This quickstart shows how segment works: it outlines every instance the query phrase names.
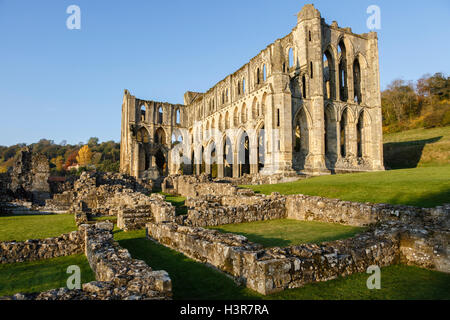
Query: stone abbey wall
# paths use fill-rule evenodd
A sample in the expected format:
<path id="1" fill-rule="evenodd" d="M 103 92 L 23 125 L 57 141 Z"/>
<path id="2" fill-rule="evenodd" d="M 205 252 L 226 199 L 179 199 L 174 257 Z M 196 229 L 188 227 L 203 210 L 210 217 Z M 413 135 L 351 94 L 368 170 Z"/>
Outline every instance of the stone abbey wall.
<path id="1" fill-rule="evenodd" d="M 269 45 L 245 65 L 203 93 L 186 91 L 183 105 L 140 100 L 125 89 L 122 106 L 121 151 L 121 172 L 138 177 L 156 180 L 169 174 L 198 174 L 205 172 L 219 178 L 260 174 L 266 176 L 275 174 L 290 175 L 297 173 L 318 175 L 341 172 L 383 170 L 381 101 L 379 75 L 378 38 L 376 33 L 354 34 L 350 28 L 342 28 L 334 21 L 331 25 L 327 24 L 313 5 L 307 4 L 298 14 L 297 23 L 291 33 Z"/>

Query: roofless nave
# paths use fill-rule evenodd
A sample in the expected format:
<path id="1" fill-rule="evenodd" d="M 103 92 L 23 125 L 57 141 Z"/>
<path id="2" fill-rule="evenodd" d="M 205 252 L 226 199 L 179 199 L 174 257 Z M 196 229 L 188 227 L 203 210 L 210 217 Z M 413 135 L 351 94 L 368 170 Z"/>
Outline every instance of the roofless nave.
<path id="1" fill-rule="evenodd" d="M 305 173 L 314 174 L 383 170 L 381 101 L 379 74 L 378 41 L 376 33 L 354 34 L 350 28 L 340 28 L 336 22 L 328 26 L 315 7 L 308 3 L 298 14 L 297 24 L 289 35 L 274 42 L 238 70 L 221 81 L 205 93 L 185 92 L 183 105 L 140 100 L 125 90 L 122 108 L 121 157 L 121 172 L 137 177 L 155 179 L 159 177 L 182 172 L 188 174 L 210 173 L 218 177 L 239 177 L 245 174 Z"/>

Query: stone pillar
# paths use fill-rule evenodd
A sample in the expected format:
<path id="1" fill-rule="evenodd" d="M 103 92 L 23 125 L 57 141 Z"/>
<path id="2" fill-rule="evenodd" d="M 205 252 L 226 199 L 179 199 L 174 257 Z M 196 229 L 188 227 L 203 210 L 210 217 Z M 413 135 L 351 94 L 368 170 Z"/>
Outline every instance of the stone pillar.
<path id="1" fill-rule="evenodd" d="M 309 153 L 305 166 L 305 170 L 313 174 L 320 174 L 329 173 L 325 163 L 325 143 L 324 139 L 325 135 L 324 104 L 324 87 L 323 62 L 322 39 L 322 25 L 320 12 L 311 5 L 305 5 L 298 15 L 298 25 L 300 30 L 297 36 L 298 41 L 300 42 L 298 46 L 306 46 L 305 52 L 306 56 L 304 62 L 308 66 L 309 80 L 309 90 L 308 101 L 305 105 L 308 109 L 311 116 L 311 121 L 309 131 Z"/>
<path id="2" fill-rule="evenodd" d="M 237 152 L 233 152 L 233 167 L 232 165 L 233 173 L 233 178 L 239 178 L 240 174 L 240 165 L 238 160 L 239 158 L 239 153 Z"/>

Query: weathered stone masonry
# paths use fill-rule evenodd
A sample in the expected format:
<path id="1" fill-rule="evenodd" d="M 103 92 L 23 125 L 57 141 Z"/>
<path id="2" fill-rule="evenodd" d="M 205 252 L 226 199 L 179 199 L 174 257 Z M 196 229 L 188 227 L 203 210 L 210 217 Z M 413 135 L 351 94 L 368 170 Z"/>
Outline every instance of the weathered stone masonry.
<path id="1" fill-rule="evenodd" d="M 155 179 L 182 171 L 186 174 L 210 173 L 218 177 L 241 177 L 247 174 L 273 175 L 278 174 L 289 176 L 296 173 L 317 175 L 342 172 L 383 170 L 382 126 L 377 33 L 373 32 L 366 34 L 354 34 L 350 28 L 340 28 L 335 20 L 331 25 L 327 24 L 313 5 L 307 4 L 298 14 L 297 24 L 289 34 L 271 44 L 248 63 L 204 93 L 187 91 L 184 96 L 184 105 L 178 105 L 138 99 L 125 89 L 122 106 L 121 151 L 121 172 L 141 178 Z"/>
<path id="2" fill-rule="evenodd" d="M 387 266 L 399 260 L 398 239 L 387 235 L 376 235 L 372 233 L 368 233 L 349 239 L 316 245 L 310 244 L 285 248 L 276 248 L 265 250 L 259 245 L 248 242 L 245 237 L 229 234 L 221 234 L 217 231 L 183 226 L 171 223 L 160 224 L 148 223 L 147 228 L 148 236 L 167 246 L 185 254 L 195 260 L 209 264 L 235 277 L 248 287 L 262 294 L 271 294 L 289 288 L 295 288 L 300 287 L 307 283 L 319 281 L 326 281 L 358 272 L 364 272 L 369 265 Z"/>
<path id="3" fill-rule="evenodd" d="M 83 253 L 84 251 L 85 242 L 84 232 L 80 231 L 75 231 L 68 234 L 65 234 L 57 237 L 39 240 L 29 240 L 22 242 L 11 241 L 9 242 L 0 242 L 0 263 L 3 264 L 16 263 L 30 261 L 35 261 Z"/>
<path id="4" fill-rule="evenodd" d="M 398 262 L 450 273 L 450 249 L 448 245 L 450 238 L 450 205 L 430 209 L 382 204 L 359 203 L 301 195 L 282 196 L 275 193 L 270 196 L 256 195 L 247 190 L 243 191 L 220 183 L 213 187 L 211 181 L 186 177 L 175 177 L 169 183 L 168 190 L 195 193 L 199 190 L 217 191 L 209 195 L 188 197 L 186 204 L 189 208 L 187 216 L 176 217 L 175 222 L 155 223 L 146 224 L 148 236 L 201 262 L 208 263 L 240 280 L 247 286 L 263 294 L 268 294 L 289 288 L 295 288 L 310 282 L 325 281 L 357 272 L 364 272 L 369 265 L 387 266 Z M 283 248 L 262 249 L 260 245 L 251 243 L 244 237 L 230 234 L 225 235 L 213 230 L 207 230 L 200 227 L 282 218 L 310 221 L 318 221 L 368 227 L 369 231 L 350 239 L 314 245 L 310 244 Z M 220 195 L 221 189 L 234 190 L 227 195 Z M 185 186 L 185 181 L 190 181 L 191 191 Z"/>

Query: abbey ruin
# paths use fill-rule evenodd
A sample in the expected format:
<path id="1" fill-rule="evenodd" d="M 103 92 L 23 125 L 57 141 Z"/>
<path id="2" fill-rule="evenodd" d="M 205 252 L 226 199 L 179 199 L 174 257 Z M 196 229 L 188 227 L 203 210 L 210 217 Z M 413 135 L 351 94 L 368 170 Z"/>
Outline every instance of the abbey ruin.
<path id="1" fill-rule="evenodd" d="M 205 172 L 217 177 L 239 177 L 245 174 L 257 174 L 266 175 L 292 173 L 302 173 L 315 175 L 346 172 L 383 170 L 382 125 L 377 34 L 373 32 L 366 34 L 353 34 L 350 28 L 340 28 L 336 22 L 328 25 L 313 5 L 306 5 L 298 14 L 298 21 L 291 33 L 271 44 L 244 66 L 215 85 L 205 93 L 185 92 L 183 105 L 140 100 L 125 89 L 122 108 L 121 151 L 121 171 L 136 177 L 154 179 L 172 174 L 197 174 Z"/>

